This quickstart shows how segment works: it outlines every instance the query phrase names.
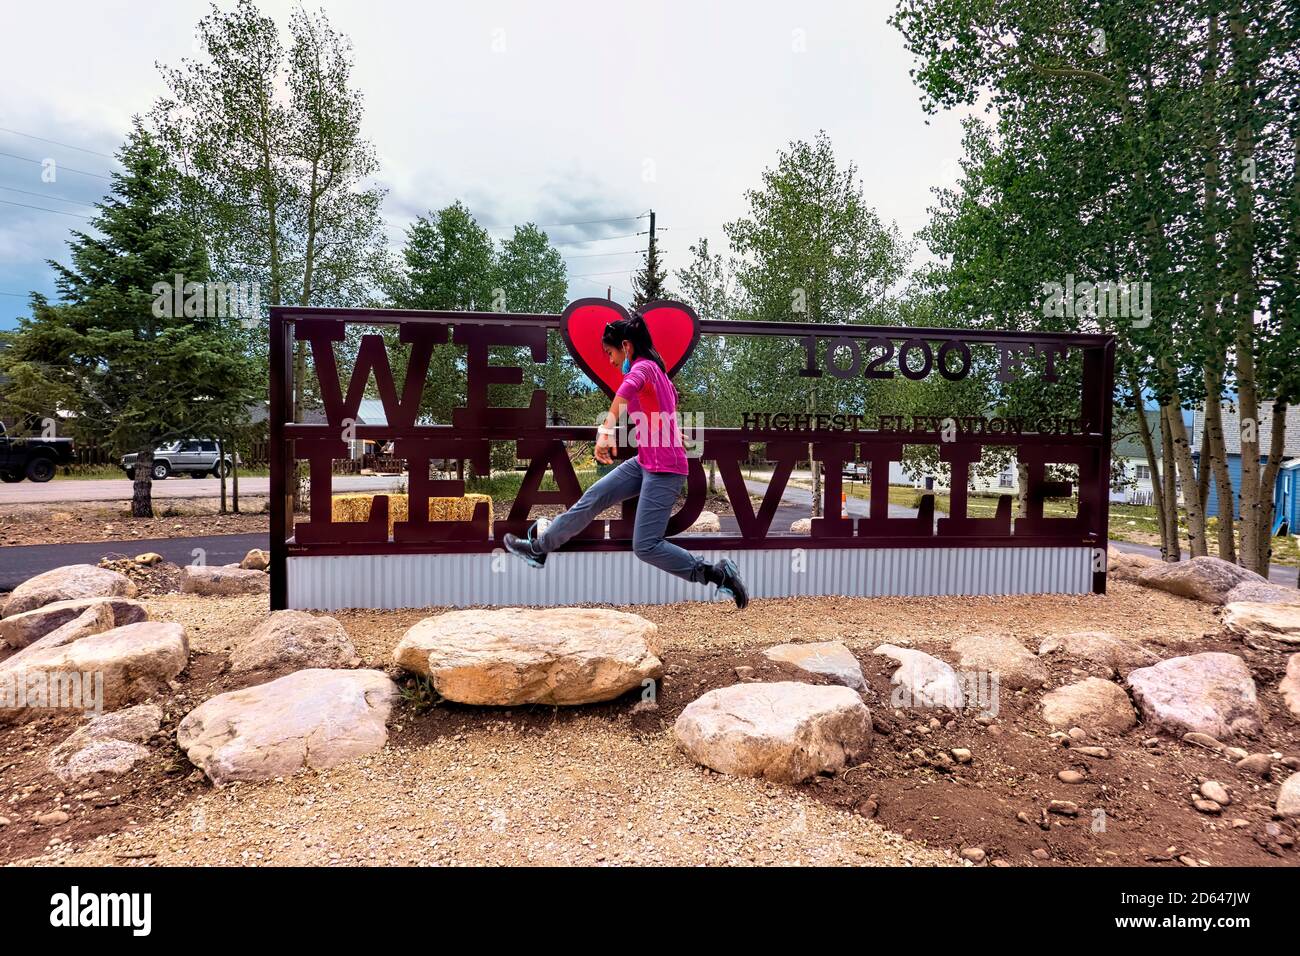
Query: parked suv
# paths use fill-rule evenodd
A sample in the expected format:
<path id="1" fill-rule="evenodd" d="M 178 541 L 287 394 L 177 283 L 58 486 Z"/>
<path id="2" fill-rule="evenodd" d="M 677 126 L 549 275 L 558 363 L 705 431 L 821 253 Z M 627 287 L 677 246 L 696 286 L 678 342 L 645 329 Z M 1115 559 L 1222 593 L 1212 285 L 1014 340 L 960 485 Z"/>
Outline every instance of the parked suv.
<path id="1" fill-rule="evenodd" d="M 188 439 L 180 441 L 174 441 L 155 448 L 152 475 L 153 480 L 163 480 L 174 474 L 188 474 L 196 478 L 210 476 L 220 477 L 229 473 L 232 466 L 232 458 L 228 453 L 219 461 L 217 441 L 208 439 Z M 133 478 L 138 454 L 133 453 L 123 456 L 121 466 L 128 478 Z"/>
<path id="2" fill-rule="evenodd" d="M 37 438 L 9 437 L 4 427 L 0 423 L 0 480 L 9 483 L 19 482 L 25 477 L 34 482 L 46 482 L 54 477 L 57 465 L 72 462 L 74 447 L 72 438 Z"/>

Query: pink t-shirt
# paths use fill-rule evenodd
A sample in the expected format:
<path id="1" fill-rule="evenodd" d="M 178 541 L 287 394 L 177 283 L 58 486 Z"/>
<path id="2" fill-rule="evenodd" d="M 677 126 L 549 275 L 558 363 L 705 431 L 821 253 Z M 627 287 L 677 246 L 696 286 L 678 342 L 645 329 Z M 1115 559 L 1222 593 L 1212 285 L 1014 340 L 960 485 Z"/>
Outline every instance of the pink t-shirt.
<path id="1" fill-rule="evenodd" d="M 677 395 L 674 387 L 669 379 L 656 363 L 648 359 L 636 359 L 615 393 L 627 400 L 629 420 L 634 424 L 634 435 L 638 449 L 638 462 L 646 471 L 688 474 L 688 466 L 676 418 Z"/>

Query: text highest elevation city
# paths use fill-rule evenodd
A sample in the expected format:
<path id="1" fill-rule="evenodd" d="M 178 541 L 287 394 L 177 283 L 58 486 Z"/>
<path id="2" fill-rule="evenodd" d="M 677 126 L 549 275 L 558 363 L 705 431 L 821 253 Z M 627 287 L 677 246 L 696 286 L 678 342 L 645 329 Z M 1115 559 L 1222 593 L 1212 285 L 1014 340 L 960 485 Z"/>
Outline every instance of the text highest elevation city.
<path id="1" fill-rule="evenodd" d="M 701 321 L 681 302 L 653 302 L 641 310 L 671 375 L 685 366 L 702 334 L 786 338 L 800 376 L 870 379 L 989 376 L 1008 383 L 1029 375 L 1078 396 L 1077 415 L 988 417 L 955 412 L 951 415 L 807 414 L 788 409 L 747 409 L 738 428 L 686 427 L 691 457 L 685 497 L 668 525 L 670 537 L 692 526 L 706 503 L 706 466 L 716 463 L 739 533 L 691 536 L 682 542 L 694 552 L 730 554 L 753 569 L 755 596 L 791 594 L 946 594 L 1104 591 L 1114 349 L 1113 336 L 742 321 Z M 596 425 L 548 424 L 547 394 L 536 389 L 525 407 L 496 407 L 489 402 L 489 385 L 523 383 L 523 368 L 489 361 L 491 350 L 505 348 L 538 364 L 547 361 L 547 331 L 559 328 L 575 363 L 608 395 L 622 379 L 599 348 L 604 324 L 628 314 L 607 299 L 581 299 L 560 315 L 275 307 L 270 310 L 271 389 L 272 603 L 276 608 L 611 601 L 619 598 L 558 588 L 558 575 L 496 561 L 502 535 L 526 531 L 533 505 L 569 506 L 582 494 L 565 442 L 595 441 Z M 408 463 L 408 518 L 389 529 L 387 496 L 377 495 L 366 522 L 332 521 L 333 462 L 350 456 L 348 439 L 394 442 L 392 456 Z M 493 442 L 511 442 L 528 467 L 508 512 L 490 524 L 485 502 L 466 521 L 430 521 L 427 499 L 465 494 L 464 481 L 431 477 L 430 463 L 465 460 L 480 474 L 488 472 Z M 908 445 L 933 445 L 952 474 L 949 514 L 935 520 L 933 495 L 923 495 L 916 516 L 890 517 L 886 475 Z M 1029 477 L 1024 515 L 1013 518 L 1013 496 L 1003 494 L 992 517 L 970 517 L 966 477 L 987 445 L 1011 449 Z M 809 458 L 823 463 L 823 512 L 805 536 L 772 525 L 796 462 Z M 467 398 L 446 423 L 421 423 L 421 400 L 437 349 L 454 349 Z M 635 499 L 615 519 L 595 521 L 555 557 L 630 552 Z M 302 344 L 323 412 L 326 423 L 293 421 L 295 349 Z M 615 588 L 628 601 L 686 599 L 626 555 L 626 579 Z M 841 471 L 845 462 L 869 462 L 872 480 L 866 517 L 843 514 Z M 307 520 L 292 514 L 287 476 L 304 460 L 311 478 Z M 741 466 L 756 459 L 772 473 L 760 505 L 753 506 Z M 358 423 L 359 407 L 373 381 L 387 424 Z M 1045 500 L 1076 497 L 1073 517 L 1045 517 Z M 397 382 L 383 327 L 404 347 L 405 372 Z M 1078 485 L 1052 477 L 1054 466 L 1070 466 Z M 345 383 L 336 358 L 356 347 Z M 559 490 L 541 490 L 548 471 Z"/>

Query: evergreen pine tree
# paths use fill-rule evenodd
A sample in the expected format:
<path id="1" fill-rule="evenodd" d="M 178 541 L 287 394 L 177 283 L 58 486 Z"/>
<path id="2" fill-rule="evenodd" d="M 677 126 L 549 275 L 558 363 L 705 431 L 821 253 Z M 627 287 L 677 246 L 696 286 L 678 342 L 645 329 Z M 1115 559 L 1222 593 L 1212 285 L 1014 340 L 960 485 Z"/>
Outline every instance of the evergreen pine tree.
<path id="1" fill-rule="evenodd" d="M 59 303 L 33 292 L 30 317 L 22 319 L 4 358 L 7 402 L 19 413 L 45 418 L 65 417 L 76 438 L 110 447 L 115 452 L 138 451 L 132 515 L 152 518 L 151 479 L 154 446 L 161 441 L 201 435 L 253 399 L 249 361 L 240 344 L 239 318 L 211 310 L 209 263 L 201 233 L 178 204 L 178 178 L 162 148 L 137 120 L 118 157 L 123 171 L 114 173 L 110 192 L 90 222 L 97 234 L 75 231 L 69 244 L 72 264 L 48 263 L 55 270 Z M 173 295 L 177 282 L 191 295 Z"/>

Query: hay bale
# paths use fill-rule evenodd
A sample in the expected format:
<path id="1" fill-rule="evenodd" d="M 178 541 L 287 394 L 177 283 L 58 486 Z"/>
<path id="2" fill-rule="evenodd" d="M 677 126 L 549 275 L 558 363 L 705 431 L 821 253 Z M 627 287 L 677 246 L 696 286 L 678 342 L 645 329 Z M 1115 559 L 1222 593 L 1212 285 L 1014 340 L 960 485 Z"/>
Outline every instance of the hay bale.
<path id="1" fill-rule="evenodd" d="M 487 504 L 489 529 L 493 521 L 493 505 L 490 495 L 470 493 L 459 497 L 433 497 L 429 499 L 429 517 L 431 521 L 468 521 L 472 519 L 475 506 L 482 501 Z M 364 492 L 332 495 L 332 521 L 337 522 L 363 522 L 369 519 L 372 503 L 376 495 Z M 407 494 L 389 493 L 388 498 L 388 535 L 392 538 L 394 523 L 408 520 L 408 498 Z"/>

